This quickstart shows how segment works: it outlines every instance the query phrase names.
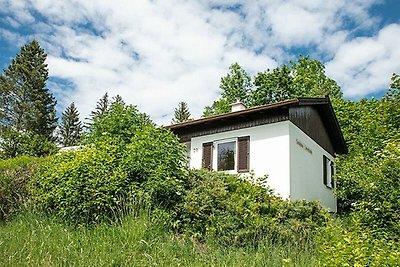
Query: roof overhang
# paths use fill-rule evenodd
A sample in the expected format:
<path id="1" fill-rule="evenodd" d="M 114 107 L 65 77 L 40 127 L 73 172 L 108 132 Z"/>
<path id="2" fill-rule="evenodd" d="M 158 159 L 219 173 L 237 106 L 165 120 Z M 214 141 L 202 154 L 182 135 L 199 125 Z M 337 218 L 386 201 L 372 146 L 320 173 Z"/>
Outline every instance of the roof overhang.
<path id="1" fill-rule="evenodd" d="M 266 115 L 281 111 L 287 110 L 291 107 L 302 106 L 311 106 L 316 108 L 328 132 L 331 141 L 337 154 L 345 154 L 349 152 L 341 130 L 329 97 L 323 98 L 297 98 L 271 104 L 250 108 L 243 110 L 198 119 L 181 123 L 165 126 L 170 130 L 179 135 L 184 132 L 196 131 L 208 127 L 216 127 L 221 124 L 228 124 L 231 122 L 235 122 L 239 120 L 251 120 L 252 118 Z"/>

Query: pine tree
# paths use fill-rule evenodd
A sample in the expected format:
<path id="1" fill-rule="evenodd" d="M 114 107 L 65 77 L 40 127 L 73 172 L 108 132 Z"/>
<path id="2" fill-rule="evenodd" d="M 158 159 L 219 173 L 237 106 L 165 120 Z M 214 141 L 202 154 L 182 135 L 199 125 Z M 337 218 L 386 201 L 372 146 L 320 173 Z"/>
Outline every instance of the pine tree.
<path id="1" fill-rule="evenodd" d="M 91 112 L 91 118 L 92 122 L 95 118 L 99 118 L 105 114 L 109 111 L 110 102 L 109 101 L 108 93 L 105 93 L 103 96 L 97 103 L 95 110 Z"/>
<path id="2" fill-rule="evenodd" d="M 79 113 L 73 102 L 66 109 L 62 114 L 62 122 L 60 126 L 60 132 L 61 142 L 63 146 L 71 146 L 78 145 L 81 137 L 82 129 L 82 124 L 79 119 Z"/>
<path id="3" fill-rule="evenodd" d="M 54 142 L 54 138 L 53 134 L 57 124 L 57 120 L 55 108 L 56 104 L 56 100 L 45 86 L 48 78 L 48 69 L 45 61 L 47 56 L 36 40 L 33 41 L 21 47 L 20 51 L 12 61 L 9 66 L 0 77 L 0 103 L 2 107 L 0 110 L 0 131 L 2 144 L 11 144 L 19 154 L 29 153 L 21 147 L 26 147 L 26 144 L 20 144 L 21 140 L 28 140 L 33 137 L 44 142 Z M 44 154 L 41 151 L 35 150 L 35 154 Z M 13 151 L 11 154 L 6 156 L 15 156 Z M 24 138 L 19 138 L 18 135 L 24 135 Z M 12 136 L 12 140 L 6 140 Z"/>
<path id="4" fill-rule="evenodd" d="M 119 94 L 117 95 L 114 97 L 113 98 L 112 104 L 113 103 L 115 103 L 124 105 L 125 103 L 123 100 L 123 99 Z"/>
<path id="5" fill-rule="evenodd" d="M 188 121 L 193 120 L 189 117 L 191 116 L 188 106 L 185 102 L 180 102 L 177 108 L 175 108 L 175 116 L 172 120 L 171 123 L 179 123 Z"/>

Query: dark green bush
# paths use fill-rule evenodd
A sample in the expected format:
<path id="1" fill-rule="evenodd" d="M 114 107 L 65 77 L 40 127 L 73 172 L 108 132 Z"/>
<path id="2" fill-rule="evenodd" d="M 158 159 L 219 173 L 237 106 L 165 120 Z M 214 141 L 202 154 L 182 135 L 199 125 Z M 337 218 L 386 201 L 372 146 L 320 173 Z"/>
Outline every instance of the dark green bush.
<path id="1" fill-rule="evenodd" d="M 318 203 L 310 203 L 303 201 L 288 202 L 274 196 L 271 190 L 242 179 L 235 175 L 204 171 L 192 171 L 190 175 L 190 187 L 183 198 L 183 202 L 176 209 L 174 215 L 166 222 L 179 231 L 185 232 L 201 240 L 211 236 L 215 237 L 223 243 L 240 245 L 249 244 L 257 244 L 261 239 L 268 238 L 277 241 L 291 242 L 305 237 L 318 227 L 323 225 L 326 221 L 328 214 Z"/>
<path id="2" fill-rule="evenodd" d="M 26 203 L 29 198 L 29 193 L 27 186 L 28 182 L 37 169 L 39 165 L 43 162 L 43 158 L 37 158 L 25 156 L 22 156 L 17 158 L 6 160 L 0 160 L 0 220 L 5 219 L 19 210 Z"/>

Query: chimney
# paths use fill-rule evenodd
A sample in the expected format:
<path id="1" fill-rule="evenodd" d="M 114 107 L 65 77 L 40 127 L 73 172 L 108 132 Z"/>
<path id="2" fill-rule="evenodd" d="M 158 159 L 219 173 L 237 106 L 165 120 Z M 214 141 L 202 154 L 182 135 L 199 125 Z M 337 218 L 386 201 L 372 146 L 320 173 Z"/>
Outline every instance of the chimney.
<path id="1" fill-rule="evenodd" d="M 238 100 L 237 99 L 236 103 L 231 104 L 231 112 L 234 112 L 244 110 L 248 108 L 243 104 L 243 103 Z"/>

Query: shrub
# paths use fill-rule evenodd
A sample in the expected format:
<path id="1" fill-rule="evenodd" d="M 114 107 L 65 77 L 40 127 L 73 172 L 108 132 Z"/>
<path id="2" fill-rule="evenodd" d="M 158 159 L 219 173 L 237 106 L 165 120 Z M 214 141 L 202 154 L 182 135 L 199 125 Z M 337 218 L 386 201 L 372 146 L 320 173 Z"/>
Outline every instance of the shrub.
<path id="1" fill-rule="evenodd" d="M 381 236 L 379 238 L 367 228 L 363 227 L 357 220 L 352 220 L 350 226 L 345 225 L 339 220 L 328 223 L 327 227 L 323 228 L 318 236 L 319 266 L 374 266 L 378 267 L 385 266 L 400 266 L 400 256 L 399 241 Z"/>
<path id="2" fill-rule="evenodd" d="M 135 182 L 130 180 L 126 172 L 119 163 L 120 159 L 118 156 L 119 146 L 114 144 L 110 144 L 98 143 L 97 145 L 73 152 L 63 153 L 53 157 L 37 174 L 32 183 L 32 193 L 35 204 L 42 210 L 53 214 L 65 221 L 85 223 L 89 224 L 99 222 L 112 217 L 117 211 L 121 204 L 135 188 Z"/>
<path id="3" fill-rule="evenodd" d="M 400 172 L 400 141 L 396 139 L 386 142 L 384 149 L 378 153 L 373 158 L 360 155 L 340 163 L 338 171 L 338 197 L 348 204 L 361 220 L 362 224 L 376 230 L 382 230 L 394 232 L 398 235 L 400 234 Z"/>
<path id="4" fill-rule="evenodd" d="M 138 122 L 145 116 L 137 113 L 135 108 L 119 104 L 113 106 L 105 118 L 95 121 L 92 127 L 105 130 L 104 134 L 92 136 L 94 141 L 81 150 L 57 155 L 36 175 L 32 185 L 33 197 L 37 207 L 62 219 L 75 224 L 92 224 L 104 221 L 112 221 L 135 202 L 147 203 L 147 205 L 164 209 L 170 208 L 180 201 L 184 189 L 186 176 L 185 169 L 185 156 L 183 147 L 172 133 L 165 129 L 156 127 L 150 123 L 139 123 L 135 127 L 128 124 L 136 121 L 135 116 L 139 116 Z M 119 130 L 121 137 L 116 137 Z M 109 122 L 108 118 L 113 118 Z"/>
<path id="5" fill-rule="evenodd" d="M 50 140 L 44 137 L 34 133 L 30 132 L 20 132 L 12 129 L 8 127 L 4 127 L 6 128 L 1 129 L 0 148 L 0 158 L 6 159 L 11 158 L 17 157 L 22 155 L 26 155 L 40 157 L 50 155 L 56 153 L 58 150 L 57 146 Z"/>
<path id="6" fill-rule="evenodd" d="M 247 180 L 240 179 L 237 175 L 202 171 L 192 171 L 190 175 L 190 187 L 183 198 L 183 202 L 177 206 L 173 218 L 167 222 L 172 224 L 171 226 L 196 238 L 203 240 L 210 236 L 215 237 L 223 243 L 240 245 L 251 244 L 257 244 L 261 240 L 267 238 L 277 241 L 290 242 L 295 241 L 310 234 L 312 230 L 324 224 L 328 213 L 317 203 L 308 203 L 304 201 L 287 202 L 273 195 L 270 189 L 262 187 Z"/>
<path id="7" fill-rule="evenodd" d="M 100 141 L 111 140 L 128 143 L 130 143 L 132 137 L 134 137 L 139 129 L 146 125 L 155 127 L 147 115 L 139 112 L 135 106 L 131 105 L 126 105 L 123 103 L 115 102 L 112 103 L 108 112 L 99 117 L 95 117 L 93 123 L 89 127 L 88 132 L 85 136 L 85 142 L 88 144 Z"/>
<path id="8" fill-rule="evenodd" d="M 39 166 L 43 161 L 43 159 L 26 156 L 22 156 L 17 158 L 6 160 L 0 160 L 0 220 L 5 219 L 19 210 L 27 201 L 29 197 L 27 186 L 28 182 Z"/>
<path id="9" fill-rule="evenodd" d="M 130 176 L 140 177 L 141 189 L 147 194 L 152 205 L 165 208 L 170 208 L 180 201 L 186 186 L 187 180 L 187 174 L 185 150 L 184 146 L 180 144 L 176 136 L 170 131 L 164 128 L 157 128 L 151 125 L 146 125 L 139 129 L 126 147 L 125 146 L 124 164 Z"/>

